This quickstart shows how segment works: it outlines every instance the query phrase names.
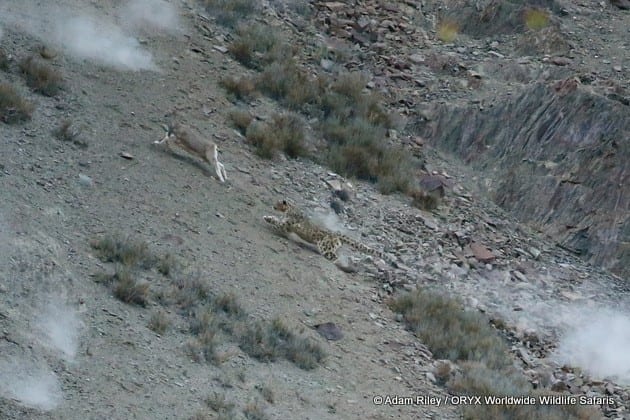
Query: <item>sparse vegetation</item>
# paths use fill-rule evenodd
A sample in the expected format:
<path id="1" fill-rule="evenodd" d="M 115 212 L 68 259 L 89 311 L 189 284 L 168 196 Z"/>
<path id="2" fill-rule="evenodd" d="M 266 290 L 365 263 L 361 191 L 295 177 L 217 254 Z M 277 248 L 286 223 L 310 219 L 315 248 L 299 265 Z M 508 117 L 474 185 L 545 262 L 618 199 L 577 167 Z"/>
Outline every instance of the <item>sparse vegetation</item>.
<path id="1" fill-rule="evenodd" d="M 260 393 L 261 395 L 268 403 L 273 404 L 275 400 L 274 393 L 272 389 L 268 386 L 263 384 L 256 387 Z"/>
<path id="2" fill-rule="evenodd" d="M 0 70 L 5 71 L 9 70 L 9 62 L 10 64 L 9 58 L 4 49 L 0 48 Z"/>
<path id="3" fill-rule="evenodd" d="M 214 394 L 206 398 L 205 402 L 208 407 L 218 414 L 232 414 L 235 406 L 234 403 L 228 402 L 224 394 L 213 393 Z"/>
<path id="4" fill-rule="evenodd" d="M 279 31 L 267 25 L 256 23 L 240 26 L 237 31 L 237 38 L 229 45 L 229 49 L 234 58 L 242 64 L 250 68 L 261 69 L 265 66 L 273 62 L 283 62 L 291 58 L 294 52 L 292 47 L 284 41 Z"/>
<path id="5" fill-rule="evenodd" d="M 215 312 L 224 314 L 232 318 L 239 319 L 243 318 L 245 316 L 245 312 L 242 307 L 238 303 L 235 294 L 224 294 L 214 299 L 214 306 Z"/>
<path id="6" fill-rule="evenodd" d="M 240 21 L 245 19 L 255 12 L 257 3 L 255 0 L 202 0 L 203 5 L 215 18 L 218 24 L 228 27 L 235 27 Z"/>
<path id="7" fill-rule="evenodd" d="M 81 129 L 74 126 L 71 120 L 65 118 L 61 123 L 57 129 L 53 133 L 58 140 L 66 142 L 70 142 L 76 145 L 83 147 L 88 147 L 87 142 L 81 138 Z"/>
<path id="8" fill-rule="evenodd" d="M 447 384 L 450 391 L 458 395 L 495 396 L 557 395 L 559 394 L 546 390 L 533 391 L 530 384 L 525 377 L 514 369 L 506 370 L 491 369 L 479 362 L 464 362 L 461 373 L 454 376 Z M 600 418 L 600 414 L 592 406 L 570 405 L 547 405 L 537 404 L 533 405 L 521 404 L 483 404 L 463 407 L 463 418 L 470 420 L 497 419 L 517 419 L 584 420 L 596 418 Z"/>
<path id="9" fill-rule="evenodd" d="M 257 322 L 246 326 L 240 335 L 240 346 L 242 350 L 252 357 L 262 361 L 274 361 L 282 357 L 294 363 L 299 367 L 307 370 L 314 369 L 321 361 L 324 357 L 324 352 L 319 346 L 307 338 L 297 336 L 290 331 L 281 320 L 275 319 L 269 323 Z"/>
<path id="10" fill-rule="evenodd" d="M 114 288 L 114 294 L 117 298 L 126 303 L 135 304 L 142 306 L 146 306 L 148 299 L 149 284 L 146 282 L 140 282 L 132 275 L 128 269 L 124 268 L 117 271 L 113 278 L 115 283 Z"/>
<path id="11" fill-rule="evenodd" d="M 98 253 L 99 258 L 105 262 L 119 262 L 126 266 L 130 266 L 139 265 L 145 269 L 151 268 L 155 263 L 157 259 L 149 252 L 147 242 L 139 241 L 135 241 L 128 238 L 124 238 L 118 235 L 107 235 L 100 239 L 91 241 L 91 245 Z"/>
<path id="12" fill-rule="evenodd" d="M 449 359 L 460 364 L 461 370 L 454 374 L 448 363 L 442 363 L 435 372 L 439 381 L 444 382 L 451 393 L 458 395 L 493 396 L 520 396 L 533 395 L 534 391 L 528 381 L 519 371 L 515 369 L 506 344 L 491 326 L 488 319 L 479 313 L 465 310 L 458 301 L 435 293 L 420 290 L 412 294 L 406 294 L 390 303 L 391 309 L 402 314 L 408 326 L 430 349 L 436 357 Z M 563 406 L 482 404 L 463 407 L 463 419 L 478 420 L 494 418 L 515 419 L 543 418 L 548 419 L 585 419 L 594 418 L 595 412 L 591 407 L 567 405 Z"/>
<path id="13" fill-rule="evenodd" d="M 450 43 L 454 41 L 457 37 L 459 30 L 459 25 L 455 22 L 447 20 L 439 23 L 437 29 L 437 38 L 441 41 L 446 43 Z"/>
<path id="14" fill-rule="evenodd" d="M 115 274 L 97 273 L 95 277 L 95 281 L 111 286 L 116 297 L 124 302 L 144 306 L 148 303 L 150 289 L 148 281 L 138 280 L 140 270 L 149 270 L 155 267 L 161 272 L 165 270 L 162 265 L 167 257 L 159 258 L 149 251 L 148 246 L 145 242 L 132 240 L 118 235 L 106 235 L 99 239 L 90 240 L 91 247 L 97 251 L 97 255 L 102 261 L 116 263 Z"/>
<path id="15" fill-rule="evenodd" d="M 524 16 L 525 24 L 527 28 L 534 31 L 538 31 L 548 26 L 550 19 L 548 14 L 545 10 L 539 9 L 527 9 Z"/>
<path id="16" fill-rule="evenodd" d="M 311 77 L 292 60 L 295 51 L 274 30 L 259 24 L 239 27 L 239 36 L 230 46 L 231 55 L 245 65 L 262 71 L 256 79 L 256 88 L 261 92 L 278 101 L 290 109 L 302 112 L 319 119 L 321 123 L 317 127 L 330 146 L 320 163 L 326 164 L 342 175 L 355 177 L 377 183 L 380 191 L 384 193 L 400 192 L 409 193 L 410 182 L 413 178 L 413 168 L 416 163 L 400 148 L 385 144 L 386 130 L 394 125 L 391 117 L 381 106 L 382 98 L 365 90 L 367 79 L 359 72 L 342 73 L 332 80 L 325 76 Z M 246 135 L 248 142 L 254 145 L 259 156 L 270 159 L 280 150 L 285 152 L 289 157 L 306 156 L 303 128 L 296 129 L 297 118 L 275 118 L 272 123 L 255 122 L 242 111 L 232 113 L 230 117 L 237 128 Z M 236 86 L 226 87 L 231 91 L 237 90 Z"/>
<path id="17" fill-rule="evenodd" d="M 23 98 L 14 87 L 7 83 L 0 83 L 0 121 L 8 124 L 17 123 L 23 121 L 30 120 L 34 107 L 31 103 Z"/>
<path id="18" fill-rule="evenodd" d="M 205 304 L 211 296 L 209 284 L 203 280 L 199 272 L 194 272 L 192 273 L 182 273 L 173 280 L 173 289 L 171 294 L 175 303 L 184 311 L 190 311 L 197 306 Z"/>
<path id="19" fill-rule="evenodd" d="M 229 116 L 230 119 L 235 128 L 237 128 L 244 136 L 247 130 L 247 129 L 254 118 L 248 111 L 240 108 L 235 108 L 230 111 Z"/>
<path id="20" fill-rule="evenodd" d="M 186 272 L 179 269 L 172 273 L 172 268 L 175 263 L 173 257 L 167 254 L 159 258 L 150 252 L 146 243 L 115 235 L 107 235 L 99 239 L 91 240 L 90 244 L 102 261 L 116 263 L 113 275 L 103 272 L 95 274 L 95 281 L 111 287 L 115 296 L 123 302 L 144 306 L 148 303 L 150 292 L 149 282 L 138 279 L 139 269 L 147 269 L 155 268 L 165 276 L 173 274 L 169 295 L 164 293 L 168 288 L 163 289 L 162 294 L 156 293 L 157 301 L 163 305 L 176 304 L 180 314 L 188 319 L 190 334 L 194 336 L 187 344 L 188 352 L 194 360 L 201 362 L 221 363 L 222 359 L 216 350 L 220 338 L 226 336 L 239 342 L 243 350 L 262 361 L 272 361 L 280 357 L 287 359 L 303 369 L 314 369 L 323 358 L 324 354 L 320 347 L 307 338 L 295 335 L 278 319 L 269 323 L 261 321 L 251 324 L 246 322 L 247 314 L 237 301 L 236 296 L 232 293 L 213 295 L 208 284 L 198 272 Z M 170 318 L 162 311 L 154 312 L 149 321 L 149 328 L 162 335 L 170 326 Z"/>
<path id="21" fill-rule="evenodd" d="M 247 420 L 265 420 L 268 418 L 264 410 L 264 407 L 258 402 L 252 402 L 247 404 L 243 410 L 244 415 Z"/>
<path id="22" fill-rule="evenodd" d="M 114 274 L 110 275 L 103 272 L 96 274 L 95 281 L 111 287 L 115 296 L 120 300 L 126 303 L 135 304 L 142 306 L 146 305 L 148 301 L 149 283 L 138 281 L 129 267 L 120 264 L 116 266 Z"/>
<path id="23" fill-rule="evenodd" d="M 156 265 L 158 272 L 165 276 L 170 276 L 173 270 L 177 265 L 177 261 L 174 256 L 168 253 L 161 256 L 157 261 L 157 265 Z"/>
<path id="24" fill-rule="evenodd" d="M 148 327 L 153 331 L 159 334 L 163 335 L 171 326 L 171 322 L 167 314 L 163 310 L 158 310 L 152 314 L 151 318 L 150 318 Z"/>
<path id="25" fill-rule="evenodd" d="M 34 91 L 46 96 L 54 96 L 58 94 L 62 88 L 63 79 L 60 73 L 55 69 L 46 64 L 39 61 L 33 56 L 29 56 L 22 60 L 19 64 L 20 71 L 25 79 L 28 86 L 32 88 Z"/>
<path id="26" fill-rule="evenodd" d="M 248 100 L 252 99 L 255 95 L 256 87 L 252 79 L 246 76 L 242 76 L 238 78 L 236 77 L 226 77 L 221 80 L 221 85 L 225 88 L 227 92 L 231 95 L 237 100 Z"/>
<path id="27" fill-rule="evenodd" d="M 412 205 L 422 210 L 433 210 L 437 208 L 439 204 L 439 199 L 433 194 L 428 193 L 420 189 L 415 189 L 408 194 L 412 197 Z"/>
<path id="28" fill-rule="evenodd" d="M 428 345 L 435 356 L 439 358 L 444 358 L 454 361 L 481 361 L 491 368 L 503 368 L 513 364 L 506 343 L 501 339 L 485 317 L 476 311 L 464 310 L 461 304 L 456 300 L 436 293 L 420 290 L 416 293 L 403 296 L 395 301 L 391 306 L 393 310 L 402 314 L 409 327 L 422 341 Z"/>
<path id="29" fill-rule="evenodd" d="M 303 124 L 299 118 L 293 114 L 275 114 L 270 123 L 254 122 L 249 125 L 246 132 L 246 138 L 250 144 L 254 145 L 259 156 L 266 158 L 273 158 L 278 151 L 282 151 L 288 156 L 292 158 L 306 155 L 306 150 L 304 144 L 305 137 Z"/>

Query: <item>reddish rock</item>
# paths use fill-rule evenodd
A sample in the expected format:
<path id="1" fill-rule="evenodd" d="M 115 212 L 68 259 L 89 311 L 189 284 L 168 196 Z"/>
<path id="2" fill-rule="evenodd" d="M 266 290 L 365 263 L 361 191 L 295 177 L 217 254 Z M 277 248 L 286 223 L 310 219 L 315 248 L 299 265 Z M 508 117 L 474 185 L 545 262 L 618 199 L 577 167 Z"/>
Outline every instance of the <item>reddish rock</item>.
<path id="1" fill-rule="evenodd" d="M 469 244 L 475 258 L 479 261 L 484 263 L 488 263 L 492 261 L 496 258 L 494 254 L 487 248 L 483 245 L 479 243 L 473 243 Z"/>

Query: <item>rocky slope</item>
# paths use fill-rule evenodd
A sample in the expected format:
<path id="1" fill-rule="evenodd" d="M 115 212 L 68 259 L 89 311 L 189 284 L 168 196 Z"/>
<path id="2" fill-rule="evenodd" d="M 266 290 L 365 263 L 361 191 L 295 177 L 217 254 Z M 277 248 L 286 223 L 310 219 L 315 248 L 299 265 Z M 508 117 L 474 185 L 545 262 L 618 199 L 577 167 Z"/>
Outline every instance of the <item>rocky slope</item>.
<path id="1" fill-rule="evenodd" d="M 537 2 L 553 11 L 548 35 L 503 29 L 519 8 L 497 9 L 497 2 L 367 1 L 343 2 L 264 2 L 260 11 L 266 21 L 283 28 L 307 52 L 298 59 L 315 74 L 332 65 L 370 74 L 368 88 L 383 92 L 400 121 L 389 137 L 423 158 L 426 172 L 440 179 L 447 191 L 444 201 L 434 213 L 413 208 L 408 197 L 379 195 L 372 185 L 353 181 L 353 197 L 338 215 L 331 216 L 332 187 L 347 180 L 307 160 L 260 160 L 229 123 L 228 112 L 232 106 L 219 82 L 224 75 L 249 73 L 225 52 L 234 31 L 221 26 L 195 1 L 155 3 L 153 18 L 133 10 L 151 2 L 84 2 L 64 0 L 44 10 L 39 3 L 9 0 L 0 7 L 0 47 L 9 54 L 8 70 L 0 72 L 0 82 L 9 82 L 37 106 L 30 122 L 0 125 L 0 413 L 3 418 L 200 418 L 217 416 L 219 402 L 233 405 L 232 418 L 459 418 L 462 408 L 451 404 L 374 405 L 374 396 L 448 396 L 435 377 L 436 359 L 385 304 L 392 294 L 427 286 L 461 298 L 468 307 L 489 314 L 511 346 L 515 361 L 531 382 L 576 395 L 612 397 L 615 403 L 596 406 L 603 417 L 628 418 L 628 376 L 617 368 L 595 367 L 578 356 L 625 346 L 627 313 L 607 310 L 628 307 L 628 281 L 604 270 L 611 267 L 624 276 L 628 228 L 627 174 L 627 36 L 630 14 L 606 2 Z M 187 319 L 176 306 L 165 305 L 156 293 L 144 307 L 122 303 L 94 274 L 116 268 L 99 260 L 90 241 L 115 232 L 148 243 L 152 252 L 173 254 L 184 265 L 178 281 L 199 280 L 215 293 L 232 293 L 247 310 L 249 323 L 278 317 L 322 347 L 327 355 L 321 367 L 306 371 L 285 360 L 263 363 L 245 353 L 239 344 L 223 334 L 216 347 L 222 363 L 196 362 L 188 350 L 191 336 Z M 383 249 L 397 261 L 395 268 L 367 258 L 358 265 L 358 272 L 344 272 L 318 255 L 274 235 L 261 221 L 274 201 L 285 196 L 368 245 Z M 175 109 L 195 129 L 218 143 L 229 181 L 222 185 L 195 159 L 167 153 L 151 144 L 161 137 L 166 114 Z M 52 98 L 31 92 L 20 75 L 18 61 L 34 53 L 63 73 L 64 91 Z M 436 40 L 439 19 L 471 18 L 483 11 L 499 26 L 484 30 L 463 25 L 455 42 Z M 53 132 L 67 119 L 82 130 L 78 144 L 58 140 Z M 152 290 L 170 290 L 172 280 L 153 269 L 139 274 Z M 279 108 L 275 102 L 261 96 L 248 103 L 262 121 Z M 344 338 L 328 342 L 311 328 L 327 322 L 340 326 Z M 162 311 L 173 326 L 161 335 L 148 328 L 152 315 Z M 68 38 L 57 33 L 58 22 L 81 31 Z M 590 333 L 587 339 L 565 340 L 569 328 Z M 69 39 L 106 41 L 81 49 Z M 575 255 L 576 251 L 603 266 L 589 265 Z M 315 52 L 323 45 L 332 53 L 320 58 Z M 591 332 L 600 329 L 609 332 L 603 338 Z"/>

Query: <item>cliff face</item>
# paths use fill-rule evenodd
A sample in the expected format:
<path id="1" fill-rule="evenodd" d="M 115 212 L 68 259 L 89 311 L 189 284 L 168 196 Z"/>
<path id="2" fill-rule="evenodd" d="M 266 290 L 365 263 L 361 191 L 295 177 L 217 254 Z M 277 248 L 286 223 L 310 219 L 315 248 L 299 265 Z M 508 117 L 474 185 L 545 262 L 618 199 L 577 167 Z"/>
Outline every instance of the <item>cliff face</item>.
<path id="1" fill-rule="evenodd" d="M 467 163 L 485 172 L 493 199 L 520 219 L 529 222 L 554 238 L 560 246 L 572 251 L 589 261 L 626 276 L 630 274 L 630 179 L 630 109 L 627 98 L 594 94 L 575 80 L 565 80 L 550 86 L 537 84 L 527 88 L 515 98 L 485 109 L 441 106 L 428 119 L 417 124 L 417 131 L 436 147 L 457 155 Z"/>

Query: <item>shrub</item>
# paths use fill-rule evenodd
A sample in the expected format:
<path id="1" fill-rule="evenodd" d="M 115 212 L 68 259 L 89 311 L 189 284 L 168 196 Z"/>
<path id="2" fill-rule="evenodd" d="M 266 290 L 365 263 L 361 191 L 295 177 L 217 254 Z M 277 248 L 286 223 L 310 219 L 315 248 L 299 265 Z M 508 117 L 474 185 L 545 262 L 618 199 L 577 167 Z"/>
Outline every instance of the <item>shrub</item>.
<path id="1" fill-rule="evenodd" d="M 533 391 L 527 379 L 520 373 L 515 370 L 497 370 L 486 367 L 483 363 L 475 362 L 465 362 L 462 366 L 462 371 L 447 382 L 447 386 L 451 392 L 457 395 L 489 396 L 493 397 L 508 396 L 530 396 L 558 394 L 545 390 Z M 508 404 L 482 404 L 463 407 L 463 418 L 469 420 L 502 419 L 538 419 L 561 420 L 567 419 L 576 420 L 584 420 L 602 417 L 600 413 L 592 407 L 576 405 Z"/>
<path id="2" fill-rule="evenodd" d="M 211 409 L 217 413 L 231 413 L 235 406 L 235 404 L 227 401 L 224 394 L 219 395 L 218 393 L 214 393 L 213 395 L 208 397 L 205 401 L 207 406 Z"/>
<path id="3" fill-rule="evenodd" d="M 159 334 L 163 334 L 171 327 L 171 322 L 167 315 L 164 311 L 160 310 L 153 313 L 149 321 L 148 327 L 153 331 Z"/>
<path id="4" fill-rule="evenodd" d="M 46 96 L 54 96 L 58 94 L 62 87 L 62 76 L 57 70 L 39 61 L 32 56 L 29 56 L 21 61 L 19 64 L 20 71 L 25 79 L 28 86 L 32 88 L 33 90 Z"/>
<path id="5" fill-rule="evenodd" d="M 5 71 L 9 70 L 9 65 L 10 61 L 8 56 L 5 51 L 1 48 L 0 49 L 0 70 Z"/>
<path id="6" fill-rule="evenodd" d="M 257 23 L 240 26 L 237 31 L 237 38 L 229 45 L 228 49 L 237 61 L 250 68 L 261 69 L 266 65 L 275 62 L 283 62 L 288 60 L 294 55 L 294 50 L 288 43 L 284 42 L 283 38 L 278 30 L 267 25 Z"/>
<path id="7" fill-rule="evenodd" d="M 246 405 L 243 410 L 244 415 L 247 420 L 265 420 L 269 417 L 265 413 L 264 408 L 259 402 L 253 402 Z"/>
<path id="8" fill-rule="evenodd" d="M 122 268 L 116 272 L 113 279 L 114 281 L 114 294 L 117 298 L 126 303 L 136 304 L 145 307 L 148 300 L 149 284 L 146 282 L 140 282 L 136 280 L 128 269 Z"/>
<path id="9" fill-rule="evenodd" d="M 254 0 L 203 0 L 202 3 L 206 9 L 215 16 L 217 23 L 227 27 L 235 27 L 237 23 L 253 14 L 256 10 L 256 6 L 257 2 Z"/>
<path id="10" fill-rule="evenodd" d="M 232 123 L 242 134 L 246 134 L 247 129 L 254 118 L 248 111 L 239 108 L 235 108 L 229 112 L 229 117 Z"/>
<path id="11" fill-rule="evenodd" d="M 324 353 L 320 346 L 305 337 L 298 337 L 294 334 L 278 319 L 275 319 L 270 323 L 257 322 L 246 326 L 240 335 L 240 346 L 243 351 L 252 357 L 262 361 L 274 361 L 282 357 L 292 362 L 301 368 L 307 370 L 314 369 L 324 359 Z"/>
<path id="12" fill-rule="evenodd" d="M 249 100 L 253 98 L 256 91 L 256 87 L 254 83 L 251 78 L 244 76 L 239 78 L 235 77 L 228 77 L 224 78 L 220 81 L 221 85 L 225 88 L 227 92 L 231 95 L 237 100 Z"/>
<path id="13" fill-rule="evenodd" d="M 31 118 L 34 107 L 31 103 L 24 99 L 10 84 L 4 83 L 0 83 L 0 121 L 10 124 L 28 120 Z"/>
<path id="14" fill-rule="evenodd" d="M 279 151 L 284 152 L 288 157 L 293 158 L 306 155 L 304 127 L 299 117 L 293 114 L 275 114 L 270 123 L 253 122 L 248 127 L 246 133 L 246 138 L 250 144 L 254 145 L 259 156 L 266 158 L 272 158 Z"/>
<path id="15" fill-rule="evenodd" d="M 107 235 L 100 239 L 91 241 L 91 246 L 98 251 L 98 255 L 101 260 L 105 262 L 119 262 L 126 266 L 130 266 L 139 265 L 143 268 L 149 268 L 155 264 L 156 260 L 154 256 L 149 252 L 147 242 L 140 241 L 136 241 L 116 235 Z"/>
<path id="16" fill-rule="evenodd" d="M 412 198 L 412 205 L 422 210 L 433 210 L 437 208 L 439 204 L 439 199 L 436 195 L 428 193 L 420 189 L 413 189 L 409 194 Z"/>
<path id="17" fill-rule="evenodd" d="M 549 15 L 545 10 L 539 9 L 527 9 L 524 14 L 524 18 L 526 27 L 531 30 L 538 31 L 548 26 L 550 21 Z"/>
<path id="18" fill-rule="evenodd" d="M 441 41 L 446 43 L 450 43 L 454 41 L 458 35 L 459 29 L 459 25 L 452 21 L 443 21 L 438 24 L 437 31 L 437 38 Z"/>
<path id="19" fill-rule="evenodd" d="M 166 276 L 170 276 L 173 270 L 177 265 L 177 260 L 169 252 L 160 257 L 157 261 L 157 269 L 162 275 Z"/>
<path id="20" fill-rule="evenodd" d="M 53 132 L 54 136 L 60 141 L 69 142 L 84 148 L 88 146 L 87 142 L 81 138 L 81 129 L 74 126 L 71 120 L 66 119 L 62 121 L 58 128 Z"/>
<path id="21" fill-rule="evenodd" d="M 391 306 L 393 310 L 402 314 L 409 327 L 430 349 L 437 358 L 446 358 L 453 361 L 479 361 L 491 368 L 504 368 L 512 365 L 508 347 L 491 326 L 485 316 L 475 311 L 464 310 L 457 300 L 436 293 L 420 290 L 415 293 L 405 295 L 393 302 Z"/>
<path id="22" fill-rule="evenodd" d="M 207 282 L 203 280 L 199 272 L 194 272 L 192 273 L 180 273 L 173 281 L 173 288 L 171 294 L 176 304 L 182 309 L 187 311 L 192 309 L 207 302 L 211 295 L 209 286 Z"/>

